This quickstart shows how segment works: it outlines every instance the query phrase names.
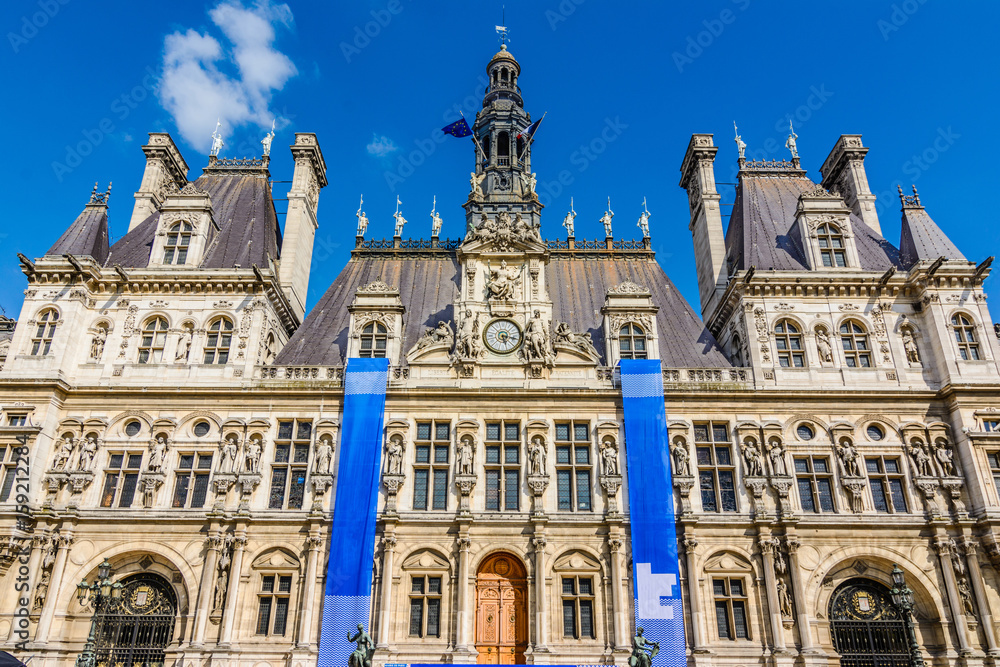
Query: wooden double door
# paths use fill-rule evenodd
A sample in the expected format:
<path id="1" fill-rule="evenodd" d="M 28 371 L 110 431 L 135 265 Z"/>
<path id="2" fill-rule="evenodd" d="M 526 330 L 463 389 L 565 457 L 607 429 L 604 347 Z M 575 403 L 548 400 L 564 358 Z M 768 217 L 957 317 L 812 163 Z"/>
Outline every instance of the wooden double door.
<path id="1" fill-rule="evenodd" d="M 527 584 L 526 572 L 523 565 L 517 557 L 507 552 L 490 555 L 482 564 L 477 574 L 476 595 L 476 624 L 475 645 L 478 652 L 478 662 L 482 664 L 524 664 L 524 653 L 528 643 L 527 629 L 528 625 Z"/>

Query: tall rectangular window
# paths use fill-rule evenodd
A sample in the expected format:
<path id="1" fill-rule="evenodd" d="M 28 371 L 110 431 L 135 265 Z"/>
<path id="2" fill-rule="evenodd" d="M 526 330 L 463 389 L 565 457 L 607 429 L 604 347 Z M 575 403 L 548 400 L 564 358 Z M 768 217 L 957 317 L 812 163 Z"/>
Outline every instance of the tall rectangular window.
<path id="1" fill-rule="evenodd" d="M 417 423 L 417 437 L 415 443 L 413 510 L 447 510 L 450 445 L 450 421 L 427 421 Z"/>
<path id="2" fill-rule="evenodd" d="M 867 457 L 865 461 L 875 509 L 880 513 L 904 513 L 909 512 L 905 491 L 903 470 L 899 459 L 885 456 Z"/>
<path id="3" fill-rule="evenodd" d="M 0 482 L 0 502 L 7 502 L 10 498 L 16 476 L 16 463 L 14 451 L 17 448 L 0 445 L 0 474 L 2 474 L 2 482 Z"/>
<path id="4" fill-rule="evenodd" d="M 727 422 L 706 422 L 695 424 L 694 428 L 702 503 L 704 512 L 738 512 L 735 483 L 735 470 Z"/>
<path id="5" fill-rule="evenodd" d="M 426 576 L 416 576 L 411 579 L 409 628 L 409 635 L 415 637 L 440 637 L 442 592 L 441 585 L 442 577 Z"/>
<path id="6" fill-rule="evenodd" d="M 1000 494 L 1000 452 L 992 452 L 988 454 L 988 460 L 995 487 L 997 490 L 999 496 Z M 0 497 L 0 501 L 4 500 Z M 6 481 L 5 483 L 5 489 L 6 487 Z"/>
<path id="7" fill-rule="evenodd" d="M 172 506 L 176 508 L 202 508 L 205 503 L 208 491 L 212 465 L 213 453 L 180 453 L 175 478 L 175 488 Z"/>
<path id="8" fill-rule="evenodd" d="M 494 511 L 519 511 L 520 494 L 520 423 L 515 421 L 487 422 L 485 449 L 486 483 L 486 509 Z"/>
<path id="9" fill-rule="evenodd" d="M 275 452 L 271 475 L 271 482 L 268 509 L 301 509 L 304 501 L 306 477 L 310 454 L 310 447 L 312 435 L 312 422 L 307 420 L 284 420 L 278 422 L 278 436 L 275 441 Z"/>
<path id="10" fill-rule="evenodd" d="M 715 605 L 717 628 L 719 638 L 733 640 L 750 638 L 749 629 L 747 621 L 747 599 L 745 583 L 742 579 L 734 578 L 715 578 L 713 582 L 713 594 Z"/>
<path id="11" fill-rule="evenodd" d="M 595 604 L 593 580 L 589 577 L 562 577 L 562 586 L 563 631 L 566 638 L 595 638 L 594 608 Z"/>
<path id="12" fill-rule="evenodd" d="M 590 427 L 589 422 L 566 422 L 556 424 L 555 430 L 556 434 L 555 443 L 558 509 L 562 511 L 592 511 L 592 465 Z"/>
<path id="13" fill-rule="evenodd" d="M 285 636 L 288 624 L 289 599 L 291 591 L 292 575 L 265 574 L 261 578 L 261 584 L 258 596 L 258 615 L 256 631 L 256 635 L 273 636 Z"/>
<path id="14" fill-rule="evenodd" d="M 105 481 L 100 503 L 101 507 L 131 507 L 134 498 L 143 456 L 142 452 L 112 452 L 109 456 L 109 462 L 105 470 Z"/>
<path id="15" fill-rule="evenodd" d="M 827 512 L 834 512 L 832 472 L 828 457 L 796 457 L 794 461 L 798 490 L 803 511 L 816 513 Z"/>

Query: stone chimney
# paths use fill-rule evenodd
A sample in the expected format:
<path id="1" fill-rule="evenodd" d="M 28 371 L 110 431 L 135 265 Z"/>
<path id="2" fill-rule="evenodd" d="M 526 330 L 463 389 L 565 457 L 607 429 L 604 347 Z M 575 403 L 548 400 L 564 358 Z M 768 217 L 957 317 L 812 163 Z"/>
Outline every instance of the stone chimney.
<path id="1" fill-rule="evenodd" d="M 188 166 L 177 147 L 168 133 L 149 133 L 149 143 L 142 147 L 147 159 L 145 170 L 139 190 L 135 194 L 135 203 L 128 230 L 131 231 L 150 215 L 158 210 L 168 192 L 179 190 L 187 184 L 187 176 Z"/>
<path id="2" fill-rule="evenodd" d="M 301 321 L 305 312 L 305 306 L 315 233 L 318 226 L 317 212 L 320 190 L 327 185 L 326 166 L 316 135 L 312 133 L 296 133 L 294 144 L 290 147 L 295 163 L 291 189 L 288 194 L 288 206 L 285 224 L 278 275 L 280 284 L 291 304 L 292 309 Z"/>
<path id="3" fill-rule="evenodd" d="M 687 190 L 691 215 L 689 227 L 692 234 L 696 261 L 702 313 L 706 320 L 713 311 L 726 287 L 727 279 L 725 256 L 726 252 L 720 206 L 720 196 L 716 189 L 714 171 L 714 161 L 718 148 L 713 146 L 713 134 L 693 134 L 681 166 L 682 178 L 679 185 Z"/>
<path id="4" fill-rule="evenodd" d="M 878 234 L 882 235 L 875 205 L 876 197 L 870 190 L 863 160 L 869 149 L 862 145 L 861 135 L 841 135 L 820 169 L 822 177 L 822 186 L 831 192 L 838 191 L 844 198 L 851 211 Z"/>

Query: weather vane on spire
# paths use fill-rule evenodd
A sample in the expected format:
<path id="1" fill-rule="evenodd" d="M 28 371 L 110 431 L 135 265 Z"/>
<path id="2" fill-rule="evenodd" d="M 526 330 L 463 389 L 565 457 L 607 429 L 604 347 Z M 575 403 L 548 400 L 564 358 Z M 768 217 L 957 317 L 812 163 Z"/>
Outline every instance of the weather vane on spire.
<path id="1" fill-rule="evenodd" d="M 500 35 L 501 46 L 505 49 L 508 38 L 508 28 L 504 25 L 497 25 L 495 28 L 497 33 Z M 505 24 L 505 6 L 503 6 L 502 12 L 502 20 Z"/>

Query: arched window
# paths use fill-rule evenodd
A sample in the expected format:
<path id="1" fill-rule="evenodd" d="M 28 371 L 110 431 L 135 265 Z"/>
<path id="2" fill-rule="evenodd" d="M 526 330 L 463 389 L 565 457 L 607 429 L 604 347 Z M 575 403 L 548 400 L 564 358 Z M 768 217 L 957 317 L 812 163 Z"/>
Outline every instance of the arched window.
<path id="1" fill-rule="evenodd" d="M 263 358 L 263 362 L 266 366 L 272 364 L 276 356 L 276 351 L 277 345 L 274 333 L 273 332 L 269 332 L 266 338 Z"/>
<path id="2" fill-rule="evenodd" d="M 871 355 L 867 332 L 859 323 L 852 320 L 843 323 L 839 328 L 846 366 L 851 368 L 872 366 Z"/>
<path id="3" fill-rule="evenodd" d="M 822 260 L 823 267 L 847 267 L 844 239 L 843 235 L 838 227 L 830 223 L 823 223 L 817 229 L 817 238 Z"/>
<path id="4" fill-rule="evenodd" d="M 359 353 L 359 357 L 376 358 L 382 358 L 386 357 L 387 345 L 387 328 L 382 324 L 377 322 L 373 322 L 363 327 L 360 339 L 361 343 Z"/>
<path id="5" fill-rule="evenodd" d="M 138 364 L 161 363 L 168 325 L 166 319 L 162 317 L 153 317 L 144 326 L 139 347 Z"/>
<path id="6" fill-rule="evenodd" d="M 738 334 L 734 334 L 730 342 L 730 353 L 731 363 L 738 368 L 744 366 L 742 342 Z"/>
<path id="7" fill-rule="evenodd" d="M 621 359 L 643 359 L 647 358 L 647 341 L 645 333 L 639 326 L 633 323 L 629 323 L 620 328 L 619 335 L 619 347 Z"/>
<path id="8" fill-rule="evenodd" d="M 781 367 L 792 367 L 799 368 L 804 367 L 804 351 L 800 329 L 790 320 L 781 320 L 776 325 L 774 331 L 778 360 Z"/>
<path id="9" fill-rule="evenodd" d="M 523 137 L 518 136 L 516 140 L 516 157 L 520 158 L 524 152 L 524 141 Z"/>
<path id="10" fill-rule="evenodd" d="M 232 335 L 233 325 L 229 318 L 221 317 L 213 321 L 208 330 L 204 353 L 204 364 L 218 364 L 222 365 L 227 364 Z"/>
<path id="11" fill-rule="evenodd" d="M 509 165 L 510 147 L 510 140 L 508 132 L 500 132 L 497 136 L 497 150 L 498 164 L 503 165 Z"/>
<path id="12" fill-rule="evenodd" d="M 192 228 L 190 224 L 186 222 L 180 222 L 173 225 L 168 231 L 165 246 L 163 263 L 170 265 L 182 265 L 186 263 L 188 251 L 190 244 Z"/>
<path id="13" fill-rule="evenodd" d="M 43 356 L 49 354 L 50 349 L 59 317 L 58 312 L 53 309 L 47 309 L 41 313 L 37 320 L 37 326 L 35 334 L 32 338 L 31 356 Z"/>
<path id="14" fill-rule="evenodd" d="M 978 340 L 976 336 L 976 327 L 971 318 L 964 314 L 959 313 L 953 316 L 951 320 L 960 355 L 963 360 L 981 360 Z"/>
<path id="15" fill-rule="evenodd" d="M 162 667 L 165 662 L 164 649 L 171 643 L 176 619 L 177 603 L 175 595 L 169 583 L 158 575 L 145 573 L 123 578 L 120 597 L 110 599 L 100 605 L 94 615 L 94 628 L 96 664 L 126 667 Z"/>
<path id="16" fill-rule="evenodd" d="M 894 606 L 890 592 L 885 586 L 872 580 L 862 579 L 851 579 L 840 586 L 832 596 L 829 612 L 834 647 L 840 655 L 842 665 L 911 665 L 911 652 L 905 620 L 899 609 Z"/>

